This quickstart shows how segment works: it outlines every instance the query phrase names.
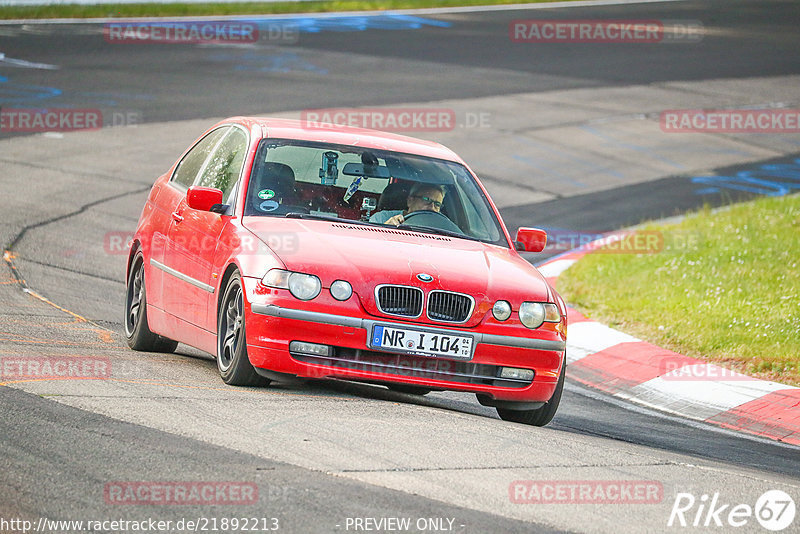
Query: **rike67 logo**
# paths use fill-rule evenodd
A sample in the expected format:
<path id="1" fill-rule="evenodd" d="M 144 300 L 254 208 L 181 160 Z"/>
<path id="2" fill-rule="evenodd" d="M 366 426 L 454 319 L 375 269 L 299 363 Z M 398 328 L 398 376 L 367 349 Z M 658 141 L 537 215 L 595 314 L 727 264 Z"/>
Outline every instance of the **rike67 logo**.
<path id="1" fill-rule="evenodd" d="M 793 525 L 797 507 L 791 496 L 780 490 L 769 490 L 760 496 L 752 507 L 748 504 L 735 504 L 724 502 L 718 492 L 712 495 L 704 494 L 698 498 L 690 493 L 677 493 L 667 524 L 668 527 L 722 528 L 726 531 L 731 527 L 736 528 L 751 525 L 754 517 L 763 528 L 775 532 L 782 531 Z"/>

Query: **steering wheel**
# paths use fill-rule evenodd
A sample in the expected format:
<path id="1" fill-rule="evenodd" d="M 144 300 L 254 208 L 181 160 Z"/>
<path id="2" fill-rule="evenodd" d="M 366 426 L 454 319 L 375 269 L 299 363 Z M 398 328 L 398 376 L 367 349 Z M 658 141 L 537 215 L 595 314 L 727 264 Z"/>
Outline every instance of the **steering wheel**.
<path id="1" fill-rule="evenodd" d="M 443 213 L 431 210 L 420 210 L 411 212 L 404 216 L 404 223 L 415 225 L 430 227 L 452 232 L 463 233 L 463 231 Z"/>

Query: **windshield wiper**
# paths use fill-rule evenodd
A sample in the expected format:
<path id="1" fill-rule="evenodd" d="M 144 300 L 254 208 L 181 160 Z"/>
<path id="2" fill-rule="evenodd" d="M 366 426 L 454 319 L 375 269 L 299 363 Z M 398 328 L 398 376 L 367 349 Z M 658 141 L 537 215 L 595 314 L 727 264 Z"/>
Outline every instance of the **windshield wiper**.
<path id="1" fill-rule="evenodd" d="M 476 241 L 483 241 L 480 239 L 463 233 L 446 230 L 424 226 L 406 224 L 402 224 L 396 227 L 400 229 L 410 230 L 423 233 L 437 234 Z"/>
<path id="2" fill-rule="evenodd" d="M 377 226 L 387 228 L 393 228 L 431 234 L 435 234 L 464 239 L 482 242 L 482 239 L 457 232 L 435 228 L 425 226 L 402 224 L 396 227 L 374 222 L 346 219 L 327 215 L 296 212 L 289 212 L 284 215 L 285 218 L 292 218 L 310 220 L 319 220 L 347 224 L 366 226 Z"/>
<path id="3" fill-rule="evenodd" d="M 284 215 L 285 218 L 293 218 L 311 220 L 319 220 L 339 223 L 344 224 L 364 225 L 371 226 L 377 224 L 365 221 L 346 219 L 328 215 L 304 213 L 298 212 L 289 212 Z"/>

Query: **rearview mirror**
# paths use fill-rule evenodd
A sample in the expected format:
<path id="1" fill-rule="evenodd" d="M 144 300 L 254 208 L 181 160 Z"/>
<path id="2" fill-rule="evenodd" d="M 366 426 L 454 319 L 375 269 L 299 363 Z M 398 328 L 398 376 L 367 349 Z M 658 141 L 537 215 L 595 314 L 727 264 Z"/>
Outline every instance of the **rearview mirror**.
<path id="1" fill-rule="evenodd" d="M 220 189 L 198 186 L 193 186 L 188 189 L 186 198 L 187 204 L 190 208 L 202 211 L 213 211 L 218 212 L 218 210 L 212 209 L 216 206 L 221 206 L 223 199 L 223 193 Z"/>
<path id="2" fill-rule="evenodd" d="M 374 165 L 366 165 L 359 163 L 352 162 L 345 164 L 342 170 L 343 175 L 358 176 L 362 176 L 378 178 L 390 178 L 390 171 L 385 167 Z"/>
<path id="3" fill-rule="evenodd" d="M 522 250 L 529 252 L 540 252 L 545 248 L 547 241 L 547 235 L 545 231 L 537 228 L 519 227 L 514 243 L 522 246 Z"/>

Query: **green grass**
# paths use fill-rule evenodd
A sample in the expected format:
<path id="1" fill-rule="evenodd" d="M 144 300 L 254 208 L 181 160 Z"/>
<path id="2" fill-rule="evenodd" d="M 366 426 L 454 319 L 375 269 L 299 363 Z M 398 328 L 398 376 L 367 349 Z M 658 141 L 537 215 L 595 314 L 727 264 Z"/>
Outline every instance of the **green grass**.
<path id="1" fill-rule="evenodd" d="M 101 18 L 197 16 L 254 15 L 296 13 L 312 13 L 346 11 L 389 10 L 446 7 L 486 5 L 499 5 L 521 3 L 514 0 L 314 0 L 298 2 L 265 2 L 209 3 L 196 4 L 180 3 L 104 4 L 90 5 L 68 4 L 36 6 L 17 6 L 0 8 L 0 19 L 84 18 Z M 552 0 L 529 0 L 523 3 L 539 3 Z"/>
<path id="2" fill-rule="evenodd" d="M 650 254 L 624 254 L 596 253 L 585 256 L 559 278 L 557 287 L 567 301 L 586 315 L 647 341 L 682 354 L 715 362 L 743 373 L 792 385 L 800 385 L 800 194 L 777 198 L 763 198 L 714 213 L 707 209 L 691 215 L 679 224 L 645 228 L 663 232 L 665 245 L 662 252 Z"/>

